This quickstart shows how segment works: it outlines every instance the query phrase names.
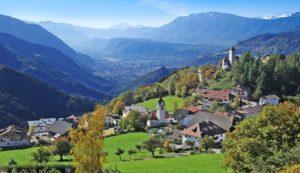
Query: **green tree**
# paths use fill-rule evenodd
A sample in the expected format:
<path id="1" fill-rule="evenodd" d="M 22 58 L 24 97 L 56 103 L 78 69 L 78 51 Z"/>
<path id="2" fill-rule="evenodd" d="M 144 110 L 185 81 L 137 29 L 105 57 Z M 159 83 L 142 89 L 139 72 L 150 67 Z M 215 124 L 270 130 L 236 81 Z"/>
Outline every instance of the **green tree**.
<path id="1" fill-rule="evenodd" d="M 201 150 L 205 150 L 206 152 L 211 148 L 214 146 L 214 140 L 208 136 L 206 135 L 205 137 L 201 139 L 200 144 L 200 148 Z"/>
<path id="2" fill-rule="evenodd" d="M 51 154 L 49 150 L 46 148 L 38 148 L 36 152 L 32 153 L 32 160 L 39 164 L 44 163 L 45 163 L 49 162 Z"/>
<path id="3" fill-rule="evenodd" d="M 300 111 L 297 105 L 290 103 L 286 103 L 278 106 L 266 106 L 259 115 L 253 118 L 244 120 L 237 126 L 235 131 L 227 134 L 223 146 L 224 151 L 225 151 L 223 164 L 227 167 L 236 172 L 276 172 L 282 169 L 286 166 L 292 165 L 300 163 L 300 147 L 296 144 L 299 140 L 300 128 Z"/>
<path id="4" fill-rule="evenodd" d="M 119 100 L 114 104 L 112 112 L 115 114 L 121 115 L 124 108 L 124 103 L 120 100 Z"/>
<path id="5" fill-rule="evenodd" d="M 135 146 L 139 153 L 140 152 L 141 152 L 142 147 L 143 146 L 138 144 Z"/>
<path id="6" fill-rule="evenodd" d="M 237 109 L 242 106 L 241 103 L 241 99 L 238 95 L 236 98 L 235 96 L 233 103 L 231 105 L 232 109 Z"/>
<path id="7" fill-rule="evenodd" d="M 153 159 L 155 156 L 155 152 L 157 148 L 161 147 L 162 143 L 159 138 L 155 137 L 153 137 L 148 140 L 144 142 L 144 148 L 149 151 L 152 155 Z"/>
<path id="8" fill-rule="evenodd" d="M 217 101 L 213 101 L 210 106 L 209 109 L 210 112 L 214 112 L 218 110 L 219 106 L 218 102 Z"/>
<path id="9" fill-rule="evenodd" d="M 131 160 L 131 156 L 136 154 L 137 153 L 136 150 L 130 149 L 132 150 L 128 150 L 128 155 L 130 156 L 130 160 Z"/>
<path id="10" fill-rule="evenodd" d="M 53 154 L 61 156 L 60 157 L 60 161 L 63 161 L 63 157 L 64 155 L 68 155 L 70 154 L 71 146 L 71 145 L 68 139 L 64 137 L 61 137 L 63 138 L 60 138 L 56 141 L 54 143 Z"/>
<path id="11" fill-rule="evenodd" d="M 139 113 L 138 111 L 131 111 L 127 116 L 127 117 L 122 119 L 121 124 L 122 128 L 124 129 L 136 131 L 143 131 L 146 125 L 147 118 Z"/>
<path id="12" fill-rule="evenodd" d="M 119 155 L 119 159 L 122 160 L 122 159 L 121 155 L 124 154 L 124 150 L 119 148 L 118 147 L 115 153 L 118 157 Z"/>

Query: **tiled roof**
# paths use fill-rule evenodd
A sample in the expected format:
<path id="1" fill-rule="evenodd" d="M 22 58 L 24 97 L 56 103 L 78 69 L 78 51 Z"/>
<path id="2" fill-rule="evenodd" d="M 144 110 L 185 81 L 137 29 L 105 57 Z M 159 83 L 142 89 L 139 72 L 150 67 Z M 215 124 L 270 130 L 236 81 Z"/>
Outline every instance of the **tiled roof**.
<path id="1" fill-rule="evenodd" d="M 67 133 L 72 126 L 72 124 L 64 121 L 57 121 L 53 123 L 48 126 L 48 132 L 52 132 L 51 133 L 63 135 L 63 134 Z"/>
<path id="2" fill-rule="evenodd" d="M 135 110 L 133 111 L 137 111 L 141 113 L 146 113 L 147 111 L 145 107 L 138 105 L 134 105 L 132 106 L 126 106 L 124 107 L 125 111 L 129 112 Z"/>
<path id="3" fill-rule="evenodd" d="M 189 111 L 185 109 L 180 109 L 176 110 L 173 114 L 173 118 L 176 120 L 180 120 L 185 119 L 183 118 L 189 114 Z"/>
<path id="4" fill-rule="evenodd" d="M 245 116 L 251 115 L 255 115 L 261 112 L 263 108 L 263 106 L 257 105 L 258 106 L 253 106 L 245 108 L 243 108 L 239 110 L 236 111 L 237 113 Z"/>
<path id="5" fill-rule="evenodd" d="M 2 129 L 0 129 L 0 136 L 4 136 L 11 133 L 17 134 L 22 136 L 26 136 L 26 132 L 20 129 L 19 127 L 13 125 L 6 128 Z"/>
<path id="6" fill-rule="evenodd" d="M 28 121 L 28 123 L 29 127 L 34 126 L 32 127 L 41 126 L 46 126 L 50 124 L 51 124 L 56 121 L 56 118 L 50 118 L 46 119 L 42 119 L 33 121 Z"/>
<path id="7" fill-rule="evenodd" d="M 233 122 L 233 118 L 223 114 L 213 113 L 205 112 L 201 111 L 191 117 L 191 121 L 190 121 L 188 126 L 194 125 L 195 124 L 204 122 L 208 122 L 208 121 L 213 123 L 218 126 L 227 131 L 232 127 Z"/>
<path id="8" fill-rule="evenodd" d="M 200 111 L 200 107 L 198 106 L 193 106 L 193 105 L 189 107 L 188 106 L 188 110 L 192 113 L 194 114 Z"/>
<path id="9" fill-rule="evenodd" d="M 229 90 L 219 90 L 203 89 L 197 89 L 196 88 L 195 93 L 202 97 L 212 99 L 225 100 L 229 100 L 229 96 L 230 92 Z"/>
<path id="10" fill-rule="evenodd" d="M 207 136 L 205 135 L 212 136 L 220 134 L 224 134 L 227 131 L 217 125 L 209 121 L 206 122 L 204 122 L 198 123 L 189 127 L 189 128 L 184 129 L 181 133 L 181 134 L 186 135 L 197 137 L 199 138 L 202 137 Z"/>

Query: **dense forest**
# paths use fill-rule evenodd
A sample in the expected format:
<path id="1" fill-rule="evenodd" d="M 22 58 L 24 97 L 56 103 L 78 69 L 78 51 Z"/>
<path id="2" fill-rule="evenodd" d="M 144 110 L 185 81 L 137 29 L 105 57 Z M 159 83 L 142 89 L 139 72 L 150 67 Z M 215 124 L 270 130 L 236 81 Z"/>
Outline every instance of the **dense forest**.
<path id="1" fill-rule="evenodd" d="M 23 125 L 24 121 L 50 117 L 57 118 L 65 117 L 65 116 L 73 114 L 79 114 L 90 111 L 94 108 L 94 101 L 86 99 L 76 96 L 69 95 L 62 92 L 36 79 L 30 77 L 6 67 L 0 65 L 0 120 L 0 128 L 12 124 Z"/>
<path id="2" fill-rule="evenodd" d="M 253 99 L 257 99 L 264 95 L 273 94 L 277 94 L 278 96 L 287 95 L 295 95 L 299 93 L 300 85 L 300 53 L 293 54 L 289 56 L 281 55 L 273 55 L 262 58 L 256 58 L 252 57 L 250 52 L 247 52 L 241 57 L 239 62 L 235 64 L 232 73 L 232 79 L 235 84 L 239 84 L 243 86 L 248 88 Z"/>

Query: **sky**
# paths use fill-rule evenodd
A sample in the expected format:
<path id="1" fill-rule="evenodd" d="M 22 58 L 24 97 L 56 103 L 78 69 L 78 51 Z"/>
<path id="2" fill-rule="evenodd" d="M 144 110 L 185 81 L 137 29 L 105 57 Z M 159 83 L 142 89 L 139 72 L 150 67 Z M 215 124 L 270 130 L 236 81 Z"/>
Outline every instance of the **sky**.
<path id="1" fill-rule="evenodd" d="M 167 23 L 179 16 L 185 16 L 194 13 L 211 12 L 211 11 L 232 13 L 237 15 L 249 17 L 258 17 L 285 12 L 295 12 L 300 11 L 300 0 L 0 0 L 0 14 L 7 15 L 29 21 L 52 21 L 100 28 L 104 28 L 121 23 L 127 23 L 133 25 L 155 26 L 159 26 Z"/>

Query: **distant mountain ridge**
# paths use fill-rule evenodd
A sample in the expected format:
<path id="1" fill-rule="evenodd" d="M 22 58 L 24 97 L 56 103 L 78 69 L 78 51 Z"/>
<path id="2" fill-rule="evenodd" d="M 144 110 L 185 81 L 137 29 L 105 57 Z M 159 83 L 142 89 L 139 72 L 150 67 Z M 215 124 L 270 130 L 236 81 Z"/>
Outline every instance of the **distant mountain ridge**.
<path id="1" fill-rule="evenodd" d="M 294 30 L 300 27 L 300 13 L 295 13 L 287 17 L 268 19 L 269 20 L 258 18 L 251 18 L 239 16 L 233 14 L 214 12 L 210 12 L 208 13 L 201 13 L 178 17 L 172 21 L 160 27 L 147 27 L 122 29 L 97 29 L 93 28 L 93 33 L 91 29 L 85 28 L 94 34 L 92 34 L 90 38 L 94 38 L 109 39 L 117 37 L 148 39 L 166 42 L 192 44 L 205 44 L 216 45 L 224 47 L 227 47 L 238 42 L 257 35 L 268 33 L 276 33 Z M 49 25 L 41 23 L 43 27 L 54 33 L 58 31 L 62 32 L 63 28 L 59 28 L 59 23 L 54 27 L 50 28 Z M 72 25 L 74 30 L 79 30 L 81 27 Z M 67 37 L 61 36 L 62 39 L 67 40 Z"/>
<path id="2" fill-rule="evenodd" d="M 70 58 L 59 51 L 55 49 L 36 44 L 31 43 L 17 38 L 13 36 L 8 34 L 0 33 L 0 64 L 4 64 L 17 70 L 39 79 L 66 92 L 71 93 L 77 94 L 98 99 L 103 99 L 107 97 L 107 96 L 99 91 L 106 92 L 112 88 L 109 82 L 99 77 L 94 76 L 93 74 L 83 69 L 79 66 Z"/>
<path id="3" fill-rule="evenodd" d="M 50 32 L 49 32 L 40 26 L 35 24 L 29 23 L 24 22 L 20 20 L 9 16 L 1 15 L 0 16 L 0 32 L 10 34 L 14 36 L 32 43 L 38 44 L 56 49 L 60 51 L 66 55 L 70 57 L 77 63 L 82 66 L 87 67 L 91 66 L 94 62 L 94 60 L 90 57 L 76 52 L 71 48 L 67 45 L 60 39 L 56 36 Z"/>
<path id="4" fill-rule="evenodd" d="M 246 40 L 238 43 L 236 47 L 239 52 L 251 51 L 254 54 L 264 56 L 262 55 L 275 54 L 284 54 L 286 55 L 294 53 L 300 51 L 300 29 L 297 30 L 293 31 L 292 31 L 273 34 L 265 34 L 253 37 Z"/>
<path id="5" fill-rule="evenodd" d="M 0 65 L 0 121 L 0 128 L 13 124 L 20 125 L 25 125 L 25 121 L 37 119 L 42 118 L 51 117 L 58 118 L 65 117 L 72 114 L 80 114 L 84 112 L 88 112 L 92 110 L 95 104 L 93 101 L 70 95 L 68 95 L 40 81 L 23 74 L 15 71 L 7 67 Z"/>

